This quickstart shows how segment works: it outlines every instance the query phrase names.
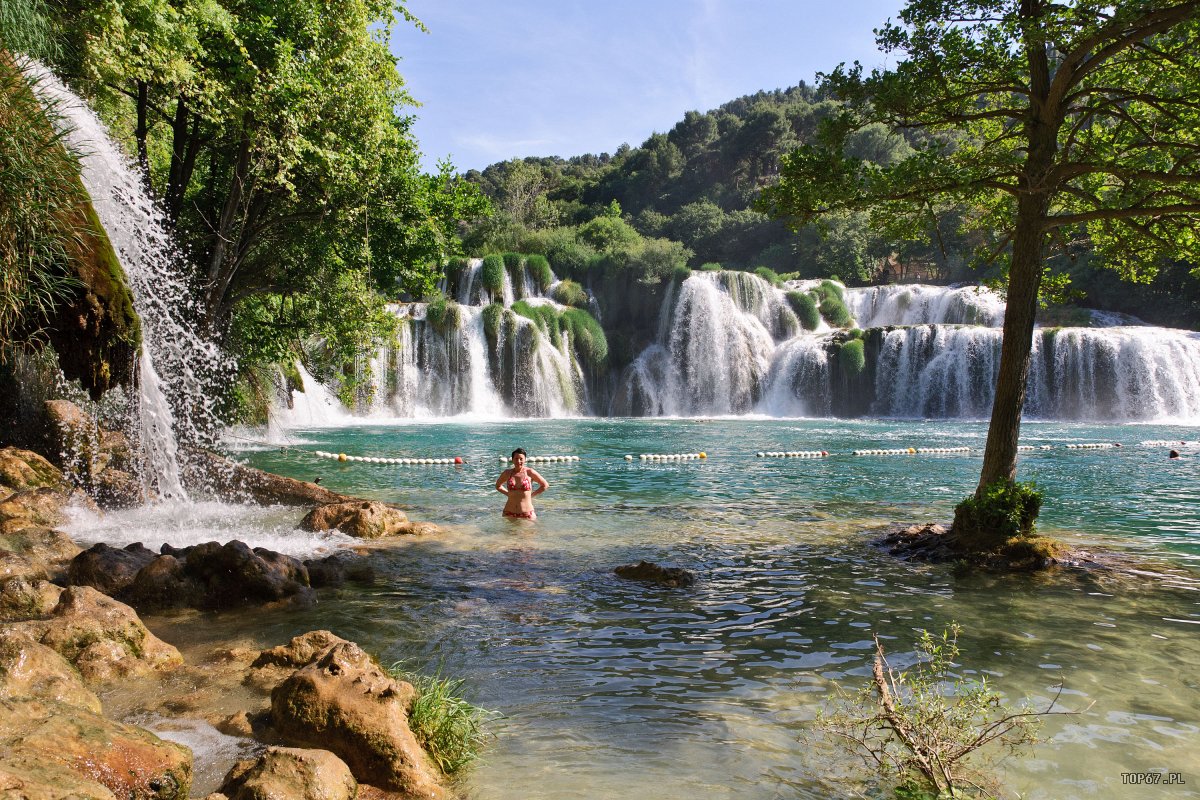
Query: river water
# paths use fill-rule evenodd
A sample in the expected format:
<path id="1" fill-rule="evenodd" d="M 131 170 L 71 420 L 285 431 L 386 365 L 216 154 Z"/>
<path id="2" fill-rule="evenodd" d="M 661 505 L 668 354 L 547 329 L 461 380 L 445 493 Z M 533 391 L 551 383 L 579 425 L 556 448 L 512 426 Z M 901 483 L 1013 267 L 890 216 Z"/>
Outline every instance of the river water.
<path id="1" fill-rule="evenodd" d="M 1079 713 L 1047 720 L 1040 745 L 998 767 L 1006 793 L 1032 798 L 1200 797 L 1200 545 L 1200 445 L 1180 445 L 1181 459 L 1167 459 L 1168 447 L 1143 441 L 1197 439 L 1194 427 L 1025 423 L 1022 442 L 1050 448 L 1023 454 L 1019 470 L 1046 492 L 1040 529 L 1082 548 L 1105 548 L 1139 556 L 1147 566 L 1137 575 L 960 576 L 950 567 L 902 563 L 870 546 L 870 530 L 897 521 L 946 520 L 978 476 L 986 427 L 982 423 L 717 418 L 410 422 L 292 431 L 289 448 L 246 449 L 249 463 L 348 493 L 405 504 L 413 517 L 446 525 L 446 534 L 379 551 L 379 577 L 372 585 L 324 591 L 313 610 L 148 620 L 158 634 L 185 647 L 251 636 L 266 647 L 321 626 L 358 642 L 381 658 L 466 679 L 468 699 L 495 712 L 487 755 L 465 780 L 468 795 L 480 798 L 827 798 L 866 792 L 856 759 L 822 742 L 809 725 L 836 684 L 852 690 L 868 681 L 875 633 L 900 667 L 910 663 L 918 631 L 960 623 L 963 673 L 988 679 L 1013 703 L 1027 697 L 1044 706 L 1063 683 L 1059 708 Z M 162 507 L 76 523 L 77 539 L 158 544 L 235 538 L 301 554 L 345 546 L 347 539 L 291 532 L 301 512 L 197 504 Z M 551 484 L 534 523 L 501 519 L 502 497 L 491 489 L 503 455 L 518 445 L 535 455 L 579 455 L 579 462 L 533 464 Z M 674 591 L 622 581 L 611 569 L 643 559 L 684 567 L 698 575 L 696 587 Z M 398 466 L 319 459 L 313 450 L 382 457 L 463 457 L 465 465 Z M 964 447 L 968 454 L 854 456 L 856 448 Z M 1180 772 L 1182 786 L 1127 786 L 1121 773 Z M 756 451 L 827 450 L 827 459 L 758 459 Z M 640 461 L 638 454 L 702 452 L 706 460 Z M 1072 449 L 1067 444 L 1116 442 L 1121 448 Z"/>

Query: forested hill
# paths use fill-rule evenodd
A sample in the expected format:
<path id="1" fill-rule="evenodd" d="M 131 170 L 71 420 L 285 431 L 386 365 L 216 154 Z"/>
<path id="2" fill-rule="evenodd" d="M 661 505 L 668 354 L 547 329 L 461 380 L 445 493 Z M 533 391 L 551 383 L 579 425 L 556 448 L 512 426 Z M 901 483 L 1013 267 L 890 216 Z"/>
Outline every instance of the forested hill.
<path id="1" fill-rule="evenodd" d="M 752 270 L 763 265 L 780 274 L 796 273 L 802 277 L 837 277 L 853 285 L 900 279 L 943 283 L 995 277 L 970 265 L 979 240 L 959 231 L 959 212 L 945 209 L 913 240 L 897 239 L 873 227 L 864 213 L 829 218 L 823 233 L 811 225 L 796 233 L 752 208 L 759 191 L 777 178 L 781 156 L 814 137 L 822 120 L 838 112 L 841 102 L 802 82 L 799 86 L 744 96 L 707 112 L 690 111 L 666 133 L 655 133 L 636 148 L 623 143 L 613 154 L 517 158 L 465 173 L 492 201 L 496 213 L 467 231 L 467 250 L 478 255 L 505 250 L 545 252 L 598 218 L 618 216 L 647 241 L 683 243 L 690 267 L 718 263 L 727 268 Z M 1132 313 L 1155 323 L 1195 328 L 1200 324 L 1200 281 L 1189 275 L 1188 265 L 1163 265 L 1153 285 L 1129 287 L 1089 258 L 1085 247 L 1071 259 L 1061 259 L 1051 268 L 1070 275 L 1078 304 Z M 878 124 L 859 131 L 851 138 L 849 155 L 887 164 L 910 153 L 909 142 Z"/>

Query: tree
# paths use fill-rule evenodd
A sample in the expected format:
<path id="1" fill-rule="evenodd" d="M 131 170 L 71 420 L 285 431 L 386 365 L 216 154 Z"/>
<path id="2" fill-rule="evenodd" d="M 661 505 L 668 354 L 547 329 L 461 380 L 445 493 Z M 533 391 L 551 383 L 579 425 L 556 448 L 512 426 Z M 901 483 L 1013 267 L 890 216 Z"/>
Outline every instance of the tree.
<path id="1" fill-rule="evenodd" d="M 846 101 L 845 111 L 826 121 L 817 143 L 799 148 L 785 158 L 779 183 L 763 192 L 759 207 L 796 225 L 833 213 L 868 209 L 879 223 L 911 233 L 929 224 L 931 209 L 950 206 L 968 209 L 974 225 L 995 232 L 991 256 L 1007 267 L 1008 287 L 1001 361 L 977 499 L 990 484 L 1015 482 L 1017 446 L 1036 312 L 1049 252 L 1084 237 L 1103 259 L 1131 279 L 1146 279 L 1161 260 L 1174 257 L 1200 264 L 1200 243 L 1193 229 L 1200 206 L 1200 66 L 1200 3 L 1193 0 L 1074 0 L 909 0 L 899 17 L 876 32 L 881 49 L 902 56 L 894 68 L 865 73 L 860 65 L 842 66 L 823 78 L 823 88 Z M 910 133 L 915 153 L 893 164 L 869 163 L 844 154 L 848 137 L 873 121 Z"/>

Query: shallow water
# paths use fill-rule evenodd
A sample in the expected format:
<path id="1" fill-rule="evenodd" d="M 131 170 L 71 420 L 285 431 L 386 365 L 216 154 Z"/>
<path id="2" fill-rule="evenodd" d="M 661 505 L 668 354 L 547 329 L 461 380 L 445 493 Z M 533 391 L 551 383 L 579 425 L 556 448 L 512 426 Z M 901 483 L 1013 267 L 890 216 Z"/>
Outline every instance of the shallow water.
<path id="1" fill-rule="evenodd" d="M 870 547 L 868 530 L 892 521 L 946 520 L 977 478 L 985 428 L 979 423 L 814 420 L 578 420 L 362 425 L 297 432 L 295 448 L 247 451 L 251 463 L 343 491 L 403 503 L 418 517 L 449 526 L 445 535 L 378 552 L 381 577 L 372 585 L 325 592 L 316 608 L 298 611 L 149 620 L 162 637 L 189 646 L 247 636 L 270 646 L 311 628 L 328 627 L 380 656 L 467 679 L 472 701 L 498 712 L 489 753 L 466 780 L 470 796 L 485 798 L 839 798 L 859 789 L 854 759 L 803 737 L 834 683 L 853 688 L 867 681 L 875 632 L 899 667 L 910 662 L 917 631 L 961 623 L 964 672 L 986 676 L 1013 701 L 1028 697 L 1045 704 L 1063 682 L 1060 708 L 1080 713 L 1048 719 L 1043 745 L 1000 766 L 1006 791 L 1030 798 L 1200 797 L 1200 680 L 1193 670 L 1200 656 L 1200 448 L 1187 445 L 1178 461 L 1140 441 L 1197 439 L 1190 428 L 1025 423 L 1023 442 L 1054 447 L 1022 456 L 1021 473 L 1045 488 L 1042 529 L 1078 545 L 1134 552 L 1154 565 L 1142 575 L 1119 581 L 1103 575 L 956 577 L 950 568 L 902 564 Z M 243 539 L 277 549 L 289 536 L 292 553 L 342 546 L 345 539 L 288 533 L 297 512 L 195 506 L 77 523 L 76 536 L 159 544 L 176 536 Z M 503 498 L 491 489 L 503 455 L 519 444 L 535 454 L 582 456 L 579 463 L 533 464 L 550 482 L 535 524 L 500 519 Z M 689 591 L 650 588 L 613 577 L 612 567 L 642 559 L 686 567 L 700 578 Z M 313 449 L 390 457 L 465 457 L 464 466 L 388 466 L 316 459 Z M 852 456 L 854 448 L 976 447 L 969 455 Z M 1183 773 L 1184 786 L 1129 786 L 1120 774 L 1152 770 Z M 624 454 L 707 452 L 703 461 L 625 462 Z M 756 450 L 830 450 L 826 459 L 756 459 Z M 1065 443 L 1122 442 L 1120 449 L 1067 450 Z"/>

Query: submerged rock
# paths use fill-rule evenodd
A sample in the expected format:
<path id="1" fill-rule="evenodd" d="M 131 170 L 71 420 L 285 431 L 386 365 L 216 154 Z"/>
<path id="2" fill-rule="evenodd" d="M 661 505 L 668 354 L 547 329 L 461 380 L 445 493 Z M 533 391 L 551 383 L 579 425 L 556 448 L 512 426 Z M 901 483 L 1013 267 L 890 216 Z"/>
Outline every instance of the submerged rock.
<path id="1" fill-rule="evenodd" d="M 437 768 L 431 763 L 408 726 L 407 710 L 416 692 L 410 684 L 390 678 L 358 645 L 347 642 L 328 648 L 319 659 L 296 671 L 272 691 L 271 716 L 277 731 L 286 742 L 302 746 L 326 748 L 344 760 L 358 781 L 422 798 L 448 798 Z"/>
<path id="2" fill-rule="evenodd" d="M 625 579 L 645 582 L 668 587 L 677 588 L 692 586 L 695 582 L 695 576 L 690 571 L 680 568 L 662 566 L 653 562 L 641 561 L 636 564 L 619 566 L 614 569 L 615 574 Z"/>
<path id="3" fill-rule="evenodd" d="M 347 765 L 328 750 L 270 747 L 255 760 L 239 761 L 226 777 L 220 791 L 229 800 L 274 800 L 279 797 L 294 800 L 354 800 L 358 792 L 358 784 Z"/>
<path id="4" fill-rule="evenodd" d="M 377 538 L 413 532 L 412 527 L 403 511 L 380 502 L 365 500 L 323 504 L 311 510 L 299 524 L 302 529 L 310 531 L 325 531 L 335 529 L 359 538 Z"/>

